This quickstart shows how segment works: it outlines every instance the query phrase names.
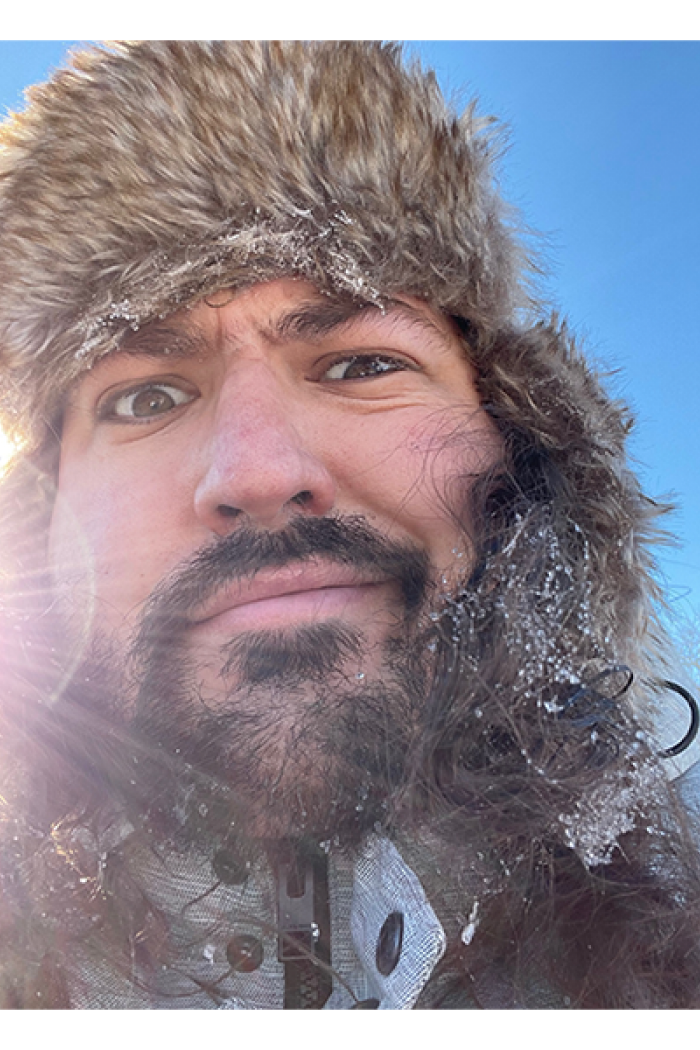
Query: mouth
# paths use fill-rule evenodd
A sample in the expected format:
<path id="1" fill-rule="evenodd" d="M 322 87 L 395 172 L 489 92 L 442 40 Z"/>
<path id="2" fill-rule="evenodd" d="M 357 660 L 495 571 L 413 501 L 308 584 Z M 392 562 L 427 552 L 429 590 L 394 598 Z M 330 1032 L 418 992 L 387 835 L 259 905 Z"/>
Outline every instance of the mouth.
<path id="1" fill-rule="evenodd" d="M 201 606 L 190 620 L 191 629 L 197 632 L 223 632 L 227 635 L 247 631 L 278 628 L 334 618 L 349 619 L 362 618 L 377 608 L 380 591 L 393 588 L 395 584 L 386 577 L 372 578 L 348 566 L 316 563 L 299 563 L 261 572 L 250 579 L 240 580 L 224 588 Z"/>

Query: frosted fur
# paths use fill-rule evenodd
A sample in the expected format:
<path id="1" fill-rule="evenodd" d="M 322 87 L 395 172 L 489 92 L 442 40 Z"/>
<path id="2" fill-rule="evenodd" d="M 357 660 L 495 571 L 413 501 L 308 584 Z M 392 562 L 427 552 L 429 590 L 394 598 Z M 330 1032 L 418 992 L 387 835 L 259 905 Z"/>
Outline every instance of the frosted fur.
<path id="1" fill-rule="evenodd" d="M 71 66 L 29 92 L 29 107 L 0 128 L 0 366 L 3 376 L 0 401 L 7 423 L 28 441 L 27 452 L 40 445 L 69 384 L 103 354 L 118 349 L 123 334 L 217 290 L 290 274 L 310 279 L 321 289 L 379 305 L 394 292 L 411 293 L 466 323 L 467 351 L 477 367 L 483 402 L 512 444 L 521 434 L 555 477 L 549 528 L 571 577 L 566 586 L 583 596 L 590 625 L 575 636 L 567 674 L 573 680 L 593 654 L 631 663 L 639 679 L 659 660 L 652 629 L 655 593 L 647 544 L 656 511 L 625 464 L 628 412 L 611 399 L 567 332 L 556 320 L 527 325 L 527 278 L 532 269 L 496 187 L 492 162 L 499 143 L 489 122 L 476 117 L 473 105 L 459 117 L 444 101 L 432 76 L 404 66 L 397 47 L 355 43 L 151 42 L 88 49 L 75 55 Z M 36 536 L 49 508 L 51 487 L 34 481 L 28 457 L 8 482 L 18 487 L 27 524 L 36 513 Z M 505 563 L 516 584 L 528 555 L 515 530 Z M 538 631 L 554 650 L 555 600 Z M 560 665 L 550 652 L 551 665 L 532 676 L 534 692 Z M 521 619 L 526 639 L 533 623 Z"/>
<path id="2" fill-rule="evenodd" d="M 503 426 L 516 426 L 562 473 L 557 517 L 581 529 L 601 600 L 591 599 L 597 614 L 608 609 L 618 638 L 626 644 L 645 630 L 648 556 L 644 546 L 656 509 L 643 496 L 624 459 L 629 416 L 606 392 L 570 336 L 556 321 L 527 322 L 529 260 L 513 228 L 511 214 L 498 193 L 492 166 L 499 139 L 471 105 L 460 117 L 444 102 L 433 76 L 405 66 L 396 47 L 369 43 L 149 42 L 88 49 L 75 54 L 72 65 L 28 92 L 29 108 L 0 126 L 0 419 L 35 448 L 55 421 L 66 388 L 102 354 L 117 347 L 125 332 L 223 287 L 238 286 L 286 274 L 299 274 L 327 290 L 376 303 L 395 292 L 411 293 L 467 323 L 468 352 L 479 370 L 483 401 Z"/>
<path id="3" fill-rule="evenodd" d="M 396 291 L 414 293 L 491 331 L 511 321 L 517 303 L 520 254 L 491 177 L 492 142 L 486 125 L 470 109 L 460 117 L 445 104 L 434 80 L 403 68 L 395 47 L 351 43 L 153 42 L 79 52 L 70 67 L 29 92 L 31 106 L 0 129 L 0 358 L 5 376 L 1 404 L 7 422 L 31 437 L 41 419 L 50 418 L 58 396 L 83 368 L 117 341 L 126 326 L 138 325 L 217 289 L 291 273 L 309 278 L 321 287 L 370 299 Z"/>
<path id="4" fill-rule="evenodd" d="M 563 323 L 541 315 L 530 294 L 531 260 L 494 180 L 499 134 L 470 107 L 460 116 L 443 101 L 433 77 L 404 65 L 397 47 L 362 43 L 145 43 L 88 49 L 29 95 L 27 110 L 0 126 L 0 415 L 28 443 L 0 487 L 0 606 L 7 652 L 0 769 L 29 771 L 30 794 L 4 809 L 0 853 L 10 872 L 2 904 L 19 921 L 18 945 L 42 943 L 47 912 L 61 932 L 105 903 L 71 860 L 103 814 L 80 777 L 94 765 L 112 811 L 135 784 L 133 759 L 140 756 L 139 815 L 172 786 L 169 802 L 211 800 L 159 747 L 139 751 L 131 740 L 113 756 L 110 735 L 88 702 L 51 706 L 28 672 L 40 664 L 29 633 L 53 598 L 43 574 L 48 519 L 55 494 L 61 405 L 68 388 L 105 353 L 118 352 L 124 334 L 216 292 L 286 275 L 308 279 L 323 291 L 381 307 L 395 292 L 416 295 L 455 320 L 475 369 L 481 402 L 503 436 L 504 460 L 492 477 L 456 477 L 445 498 L 476 555 L 474 572 L 432 612 L 435 676 L 421 709 L 420 733 L 403 742 L 401 725 L 389 726 L 407 760 L 387 799 L 387 831 L 414 846 L 431 901 L 455 896 L 458 947 L 449 963 L 469 986 L 495 962 L 540 973 L 592 1006 L 697 1005 L 700 873 L 647 721 L 651 677 L 665 675 L 652 550 L 660 508 L 643 493 L 626 457 L 631 415 L 610 393 Z M 117 875 L 104 930 L 104 958 L 129 960 L 141 934 L 141 895 Z M 41 972 L 22 990 L 10 959 L 0 967 L 0 1003 L 66 1003 Z M 598 693 L 601 676 L 621 663 L 633 669 L 633 687 Z M 63 785 L 71 806 L 53 816 L 54 793 L 36 790 L 41 778 Z M 479 877 L 479 895 L 462 896 L 461 866 Z"/>

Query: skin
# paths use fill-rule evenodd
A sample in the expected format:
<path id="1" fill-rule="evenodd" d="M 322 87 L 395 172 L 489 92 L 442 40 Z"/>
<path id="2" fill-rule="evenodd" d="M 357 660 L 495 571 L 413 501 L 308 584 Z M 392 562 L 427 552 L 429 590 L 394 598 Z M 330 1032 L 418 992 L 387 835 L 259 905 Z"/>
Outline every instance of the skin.
<path id="1" fill-rule="evenodd" d="M 284 279 L 222 294 L 134 333 L 126 348 L 103 359 L 74 387 L 66 404 L 56 501 L 50 531 L 50 567 L 77 663 L 95 640 L 111 642 L 111 652 L 126 653 L 153 590 L 201 551 L 244 527 L 274 533 L 299 516 L 359 516 L 381 536 L 427 554 L 435 588 L 443 591 L 468 570 L 471 558 L 463 526 L 451 512 L 453 480 L 482 473 L 500 458 L 500 443 L 495 427 L 480 405 L 473 371 L 453 324 L 419 301 L 401 297 L 388 308 L 348 312 L 304 281 Z M 390 682 L 389 643 L 406 612 L 396 579 L 375 577 L 314 558 L 312 563 L 291 563 L 225 586 L 205 600 L 178 642 L 196 684 L 196 696 L 181 701 L 171 689 L 154 709 L 159 724 L 191 735 L 197 707 L 223 717 L 218 765 L 210 771 L 242 791 L 255 833 L 271 838 L 299 831 L 293 812 L 304 784 L 304 812 L 320 812 L 316 830 L 336 827 L 338 785 L 358 775 L 344 766 L 329 697 L 344 696 L 350 680 L 367 689 Z M 252 685 L 225 664 L 224 646 L 243 637 L 300 633 L 303 627 L 339 623 L 363 639 L 342 670 L 304 687 Z M 394 701 L 393 713 L 379 725 L 406 724 Z M 261 723 L 257 747 L 251 743 L 251 719 Z M 140 701 L 127 693 L 120 703 L 127 712 Z M 255 758 L 242 766 L 246 746 Z M 273 784 L 274 802 L 263 802 Z"/>
<path id="2" fill-rule="evenodd" d="M 325 302 L 311 285 L 287 278 L 224 295 L 168 318 L 166 336 L 144 329 L 132 343 L 133 352 L 113 353 L 88 372 L 71 394 L 66 407 L 56 502 L 50 532 L 50 563 L 58 591 L 79 610 L 91 609 L 100 629 L 125 644 L 152 589 L 179 564 L 215 538 L 237 529 L 242 521 L 261 529 L 279 530 L 295 515 L 361 514 L 386 537 L 414 543 L 428 553 L 437 580 L 464 569 L 464 538 L 439 497 L 456 473 L 483 471 L 498 458 L 499 445 L 494 426 L 480 407 L 472 370 L 452 324 L 420 302 L 404 299 L 387 313 L 371 308 L 325 335 L 275 332 L 283 319 L 303 305 Z M 343 614 L 343 596 L 327 594 L 325 603 L 308 591 L 309 598 L 263 603 L 210 623 L 211 631 L 235 630 Z M 378 585 L 357 594 L 348 588 L 345 616 L 384 623 L 396 597 Z M 382 370 L 373 375 L 368 368 L 379 356 Z M 178 332 L 187 333 L 186 347 L 178 342 Z M 459 425 L 459 440 L 450 439 Z"/>

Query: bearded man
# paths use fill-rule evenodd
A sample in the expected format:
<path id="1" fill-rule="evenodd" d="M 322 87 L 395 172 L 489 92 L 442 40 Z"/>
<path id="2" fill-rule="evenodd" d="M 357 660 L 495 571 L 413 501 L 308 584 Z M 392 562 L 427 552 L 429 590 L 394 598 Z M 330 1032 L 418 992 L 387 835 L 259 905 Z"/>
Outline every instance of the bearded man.
<path id="1" fill-rule="evenodd" d="M 404 66 L 397 48 L 375 44 L 144 43 L 86 49 L 33 93 L 27 109 L 0 131 L 0 338 L 3 426 L 23 444 L 3 484 L 2 1004 L 7 1008 L 342 1008 L 689 1007 L 698 1001 L 700 872 L 688 820 L 652 729 L 668 675 L 649 550 L 657 511 L 625 463 L 626 409 L 611 400 L 562 325 L 539 315 L 527 283 L 531 264 L 494 182 L 492 124 L 446 106 L 432 76 Z"/>

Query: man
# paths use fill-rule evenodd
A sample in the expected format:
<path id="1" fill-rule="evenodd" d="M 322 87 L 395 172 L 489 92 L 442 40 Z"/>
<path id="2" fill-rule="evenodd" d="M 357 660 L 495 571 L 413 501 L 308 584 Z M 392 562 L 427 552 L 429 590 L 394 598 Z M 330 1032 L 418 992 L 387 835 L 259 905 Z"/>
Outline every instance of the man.
<path id="1" fill-rule="evenodd" d="M 3 905 L 2 1001 L 6 1008 L 258 1008 L 688 1007 L 697 1003 L 699 870 L 687 820 L 654 739 L 652 718 L 667 674 L 647 548 L 657 511 L 625 464 L 627 413 L 611 401 L 563 328 L 538 316 L 528 293 L 528 259 L 492 182 L 492 132 L 471 110 L 459 118 L 444 104 L 432 77 L 405 69 L 395 48 L 369 44 L 147 43 L 87 50 L 33 94 L 30 107 L 2 129 L 0 271 L 4 426 L 25 444 L 4 484 Z"/>

